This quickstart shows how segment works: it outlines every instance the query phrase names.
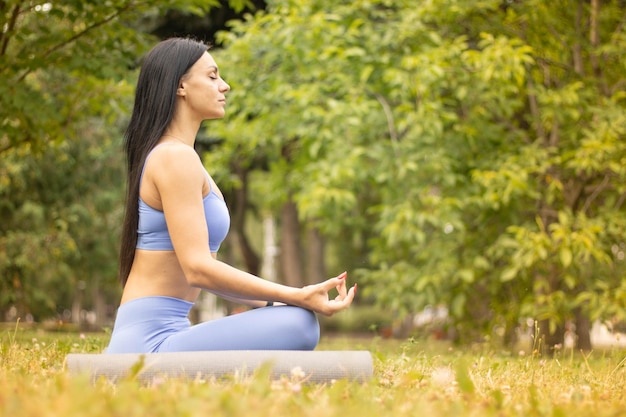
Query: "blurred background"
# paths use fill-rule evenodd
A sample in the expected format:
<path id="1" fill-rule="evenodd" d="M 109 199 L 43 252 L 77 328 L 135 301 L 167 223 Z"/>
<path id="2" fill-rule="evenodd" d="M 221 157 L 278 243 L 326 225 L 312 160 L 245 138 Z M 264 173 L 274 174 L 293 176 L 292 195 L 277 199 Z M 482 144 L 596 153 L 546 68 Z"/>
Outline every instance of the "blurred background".
<path id="1" fill-rule="evenodd" d="M 355 307 L 321 323 L 327 331 L 380 336 L 449 339 L 456 343 L 494 343 L 511 348 L 540 339 L 547 350 L 568 346 L 584 349 L 626 341 L 615 336 L 625 330 L 626 300 L 626 2 L 622 0 L 480 0 L 267 0 L 171 0 L 152 2 L 129 0 L 43 2 L 8 0 L 0 3 L 0 320 L 62 330 L 101 331 L 111 327 L 121 291 L 116 275 L 125 186 L 122 136 L 132 108 L 134 87 L 142 57 L 159 39 L 188 35 L 207 42 L 230 88 L 226 118 L 204 124 L 197 141 L 197 152 L 225 195 L 232 215 L 231 233 L 220 252 L 221 259 L 268 279 L 300 287 L 348 271 L 350 281 L 360 283 Z M 239 307 L 204 295 L 193 310 L 194 322 L 237 313 Z"/>

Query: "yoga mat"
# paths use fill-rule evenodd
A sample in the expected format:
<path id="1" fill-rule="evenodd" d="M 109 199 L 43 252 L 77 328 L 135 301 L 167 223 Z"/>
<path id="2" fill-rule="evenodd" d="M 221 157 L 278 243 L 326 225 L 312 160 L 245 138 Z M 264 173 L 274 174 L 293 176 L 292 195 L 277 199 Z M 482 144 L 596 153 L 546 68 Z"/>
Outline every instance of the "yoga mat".
<path id="1" fill-rule="evenodd" d="M 259 367 L 266 364 L 271 366 L 271 378 L 278 379 L 282 376 L 292 377 L 292 370 L 301 375 L 305 382 L 323 383 L 341 379 L 363 382 L 372 377 L 373 373 L 372 355 L 367 351 L 243 351 L 212 351 L 138 354 L 67 354 L 65 364 L 70 374 L 89 374 L 94 381 L 104 376 L 113 382 L 126 376 L 131 368 L 143 360 L 143 365 L 136 377 L 143 381 L 149 381 L 156 377 L 167 377 L 191 379 L 235 375 L 250 375 Z"/>

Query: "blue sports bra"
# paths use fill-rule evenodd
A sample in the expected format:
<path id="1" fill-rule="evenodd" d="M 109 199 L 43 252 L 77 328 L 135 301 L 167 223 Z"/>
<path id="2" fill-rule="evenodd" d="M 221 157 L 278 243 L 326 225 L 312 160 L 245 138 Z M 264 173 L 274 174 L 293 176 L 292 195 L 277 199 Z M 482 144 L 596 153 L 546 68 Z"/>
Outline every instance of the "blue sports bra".
<path id="1" fill-rule="evenodd" d="M 152 207 L 143 201 L 140 196 L 139 201 L 139 213 L 138 236 L 136 248 L 147 250 L 163 250 L 170 251 L 174 250 L 169 233 L 163 212 Z M 211 252 L 217 252 L 228 232 L 230 224 L 230 218 L 228 210 L 224 200 L 218 196 L 212 188 L 210 191 L 203 199 L 205 218 L 209 234 L 209 246 Z M 146 164 L 150 156 L 149 154 L 146 159 Z"/>

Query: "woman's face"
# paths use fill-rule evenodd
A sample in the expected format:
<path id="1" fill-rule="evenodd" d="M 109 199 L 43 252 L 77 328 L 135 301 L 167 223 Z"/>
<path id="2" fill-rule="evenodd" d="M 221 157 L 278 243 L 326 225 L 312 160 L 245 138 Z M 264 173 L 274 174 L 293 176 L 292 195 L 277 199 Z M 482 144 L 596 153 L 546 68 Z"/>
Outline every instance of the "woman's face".
<path id="1" fill-rule="evenodd" d="M 230 90 L 230 86 L 220 77 L 217 65 L 212 57 L 209 53 L 205 53 L 189 70 L 181 80 L 177 94 L 192 113 L 196 114 L 201 120 L 220 118 L 224 116 L 226 103 L 225 94 Z"/>

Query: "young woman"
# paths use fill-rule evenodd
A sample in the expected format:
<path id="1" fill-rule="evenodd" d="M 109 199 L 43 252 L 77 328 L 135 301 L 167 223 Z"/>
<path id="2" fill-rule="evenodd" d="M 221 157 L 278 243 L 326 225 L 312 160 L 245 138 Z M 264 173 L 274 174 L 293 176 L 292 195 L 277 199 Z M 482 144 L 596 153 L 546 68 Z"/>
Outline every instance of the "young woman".
<path id="1" fill-rule="evenodd" d="M 315 313 L 330 315 L 351 306 L 357 286 L 347 289 L 345 273 L 318 284 L 296 289 L 259 278 L 217 260 L 216 254 L 229 229 L 229 213 L 219 189 L 202 164 L 193 146 L 202 121 L 224 117 L 228 85 L 222 78 L 206 44 L 185 38 L 174 38 L 159 43 L 146 56 L 139 75 L 133 112 L 125 137 L 128 166 L 128 190 L 121 249 L 120 276 L 124 289 L 107 353 L 135 353 L 212 350 L 313 350 L 319 341 L 319 326 Z M 255 307 L 247 312 L 191 326 L 187 316 L 202 289 L 223 297 Z M 338 296 L 330 300 L 329 290 L 337 289 Z"/>

